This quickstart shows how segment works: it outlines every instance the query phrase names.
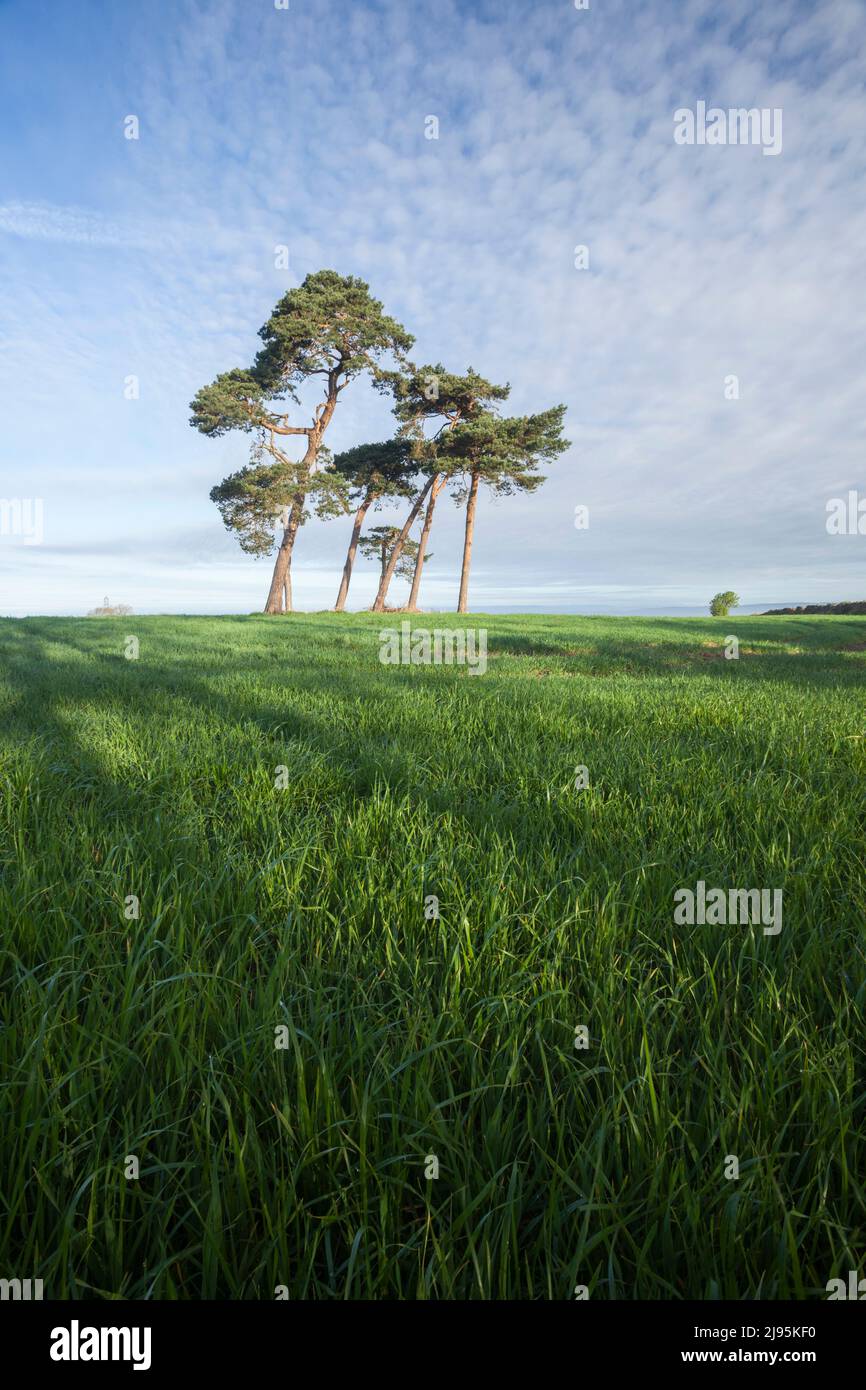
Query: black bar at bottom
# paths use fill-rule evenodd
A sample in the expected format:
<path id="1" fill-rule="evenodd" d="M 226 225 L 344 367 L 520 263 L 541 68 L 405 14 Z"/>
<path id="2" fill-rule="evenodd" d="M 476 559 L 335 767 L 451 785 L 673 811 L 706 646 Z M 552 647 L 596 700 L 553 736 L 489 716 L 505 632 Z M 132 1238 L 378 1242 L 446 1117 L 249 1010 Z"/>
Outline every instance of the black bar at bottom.
<path id="1" fill-rule="evenodd" d="M 12 1349 L 22 1369 L 64 1378 L 74 1375 L 98 1376 L 100 1372 L 156 1377 L 213 1372 L 223 1378 L 235 1372 L 268 1374 L 282 1366 L 288 1376 L 296 1373 L 301 1352 L 308 1372 L 311 1358 L 329 1377 L 344 1366 L 354 1372 L 386 1361 L 390 1379 L 423 1372 L 426 1384 L 438 1366 L 452 1376 L 458 1363 L 465 1370 L 469 1356 L 485 1372 L 521 1353 L 533 1359 L 566 1352 L 576 1372 L 581 1365 L 644 1373 L 708 1365 L 777 1367 L 795 1364 L 818 1370 L 823 1378 L 856 1362 L 865 1331 L 861 1312 L 831 1302 L 574 1302 L 558 1308 L 507 1304 L 505 1325 L 498 1322 L 504 1310 L 495 1304 L 425 1306 L 411 1312 L 397 1304 L 214 1302 L 0 1302 L 0 1327 L 7 1357 Z M 412 1334 L 412 1351 L 399 1353 L 401 1333 Z"/>

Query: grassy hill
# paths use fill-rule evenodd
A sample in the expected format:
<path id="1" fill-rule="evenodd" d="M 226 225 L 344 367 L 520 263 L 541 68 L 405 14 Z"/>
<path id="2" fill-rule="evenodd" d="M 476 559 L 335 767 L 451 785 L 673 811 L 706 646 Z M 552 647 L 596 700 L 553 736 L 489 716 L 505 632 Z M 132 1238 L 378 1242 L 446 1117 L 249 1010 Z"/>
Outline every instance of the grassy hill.
<path id="1" fill-rule="evenodd" d="M 866 1266 L 864 1011 L 866 619 L 823 616 L 688 620 L 418 615 L 415 627 L 486 627 L 489 668 L 382 666 L 377 634 L 398 615 L 0 621 L 0 913 L 4 988 L 0 1037 L 0 1252 L 4 1272 L 44 1279 L 46 1297 L 272 1298 L 281 1284 L 295 1297 L 571 1298 L 580 1284 L 595 1298 L 823 1297 L 827 1279 Z M 777 936 L 747 925 L 674 925 L 673 893 L 696 884 L 784 890 L 784 924 Z M 723 658 L 726 635 L 739 637 L 739 660 Z M 140 641 L 138 660 L 123 656 L 128 634 Z M 576 790 L 576 766 L 587 767 L 590 786 Z M 738 1157 L 739 1178 L 724 1177 L 728 1155 Z"/>

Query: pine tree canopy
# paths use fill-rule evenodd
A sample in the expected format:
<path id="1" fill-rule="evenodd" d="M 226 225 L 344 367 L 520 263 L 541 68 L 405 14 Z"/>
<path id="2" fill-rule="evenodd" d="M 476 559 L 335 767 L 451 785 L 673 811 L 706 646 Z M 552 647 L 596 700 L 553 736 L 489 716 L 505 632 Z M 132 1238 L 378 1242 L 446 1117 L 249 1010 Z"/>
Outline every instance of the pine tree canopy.
<path id="1" fill-rule="evenodd" d="M 385 373 L 380 360 L 389 353 L 401 363 L 415 339 L 394 319 L 384 314 L 382 303 L 370 296 L 368 284 L 355 276 L 343 276 L 329 269 L 308 275 L 300 287 L 287 291 L 260 332 L 264 345 L 256 357 L 255 374 L 271 396 L 290 392 L 308 376 L 336 374 L 342 381 L 338 388 L 362 371 L 369 370 L 375 378 Z"/>
<path id="2" fill-rule="evenodd" d="M 335 455 L 334 470 L 344 477 L 351 491 L 352 500 L 358 503 L 369 493 L 408 496 L 413 492 L 413 480 L 418 471 L 419 464 L 414 455 L 412 443 L 406 439 L 398 437 L 381 442 L 359 445 Z"/>
<path id="3" fill-rule="evenodd" d="M 199 391 L 191 404 L 191 424 L 205 434 L 215 436 L 237 428 L 247 430 L 258 427 L 282 433 L 307 434 L 310 427 L 287 425 L 288 416 L 270 407 L 269 403 L 288 399 L 298 402 L 297 388 L 310 376 L 326 377 L 326 393 L 338 394 L 351 379 L 367 369 L 380 384 L 389 374 L 382 362 L 390 356 L 402 365 L 414 339 L 397 321 L 384 314 L 381 302 L 373 298 L 365 281 L 327 269 L 308 275 L 300 286 L 284 294 L 259 334 L 264 343 L 251 369 L 236 369 L 220 374 L 214 382 Z"/>
<path id="4" fill-rule="evenodd" d="M 394 374 L 391 379 L 395 399 L 394 414 L 403 424 L 405 431 L 419 430 L 425 420 L 442 419 L 442 431 L 480 410 L 491 407 L 495 402 L 507 399 L 510 391 L 510 385 L 497 385 L 480 376 L 470 366 L 464 375 L 448 372 L 441 363 L 412 368 L 406 375 Z"/>
<path id="5" fill-rule="evenodd" d="M 561 435 L 566 406 L 558 405 L 544 412 L 530 416 L 502 418 L 489 411 L 481 411 L 457 425 L 439 440 L 437 450 L 442 468 L 452 474 L 477 475 L 499 495 L 509 495 L 517 491 L 533 491 L 545 481 L 545 476 L 538 472 L 541 463 L 554 460 L 569 447 L 569 442 Z M 462 490 L 456 500 L 462 500 Z"/>

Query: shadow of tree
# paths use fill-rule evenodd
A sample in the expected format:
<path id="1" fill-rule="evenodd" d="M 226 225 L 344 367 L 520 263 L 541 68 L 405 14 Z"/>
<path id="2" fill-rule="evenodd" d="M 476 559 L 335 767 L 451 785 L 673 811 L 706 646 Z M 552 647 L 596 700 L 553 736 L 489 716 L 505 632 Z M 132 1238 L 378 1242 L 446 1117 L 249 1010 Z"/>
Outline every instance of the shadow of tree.
<path id="1" fill-rule="evenodd" d="M 543 724 L 545 711 L 538 685 L 518 670 L 485 680 L 455 668 L 383 667 L 378 660 L 377 625 L 336 634 L 327 616 L 290 632 L 280 623 L 271 646 L 260 647 L 260 625 L 241 618 L 232 627 L 251 636 L 249 648 L 215 642 L 178 621 L 175 630 L 183 651 L 171 659 L 155 659 L 152 648 L 137 662 L 124 659 L 121 640 L 130 620 L 71 634 L 69 620 L 28 620 L 0 628 L 4 677 L 10 692 L 6 710 L 7 737 L 34 738 L 51 751 L 49 766 L 81 798 L 117 818 L 138 817 L 137 800 L 153 769 L 118 774 L 106 752 L 97 752 L 101 723 L 112 718 L 150 730 L 157 745 L 165 729 L 176 742 L 179 713 L 193 723 L 211 715 L 222 730 L 261 735 L 256 753 L 276 765 L 307 747 L 330 766 L 348 796 L 359 801 L 388 791 L 437 816 L 452 815 L 531 862 L 538 846 L 526 794 L 515 796 L 497 767 L 475 767 L 472 778 L 433 786 L 420 765 L 418 749 L 429 739 L 429 712 L 404 696 L 420 693 L 458 707 L 468 726 L 482 727 L 501 713 L 501 702 L 517 695 Z M 717 683 L 768 682 L 779 688 L 817 684 L 829 692 L 850 686 L 863 687 L 863 656 L 839 654 L 829 670 L 825 650 L 804 658 L 775 652 L 728 661 L 703 662 L 701 646 L 682 647 L 682 633 L 673 626 L 677 639 L 649 648 L 628 640 L 597 640 L 589 655 L 570 656 L 566 647 L 496 636 L 493 652 L 535 658 L 542 647 L 561 664 L 549 672 L 556 676 L 640 674 L 644 679 L 668 681 L 673 671 L 710 694 Z M 724 734 L 740 765 L 768 770 L 768 751 L 761 727 L 745 723 Z M 581 832 L 572 812 L 553 800 L 542 813 L 564 856 L 580 852 Z M 165 835 L 180 834 L 185 817 L 168 790 L 164 798 Z M 369 647 L 369 664 L 344 661 L 345 652 Z M 568 681 L 568 698 L 580 704 L 580 686 Z M 363 736 L 352 733 L 363 717 Z"/>

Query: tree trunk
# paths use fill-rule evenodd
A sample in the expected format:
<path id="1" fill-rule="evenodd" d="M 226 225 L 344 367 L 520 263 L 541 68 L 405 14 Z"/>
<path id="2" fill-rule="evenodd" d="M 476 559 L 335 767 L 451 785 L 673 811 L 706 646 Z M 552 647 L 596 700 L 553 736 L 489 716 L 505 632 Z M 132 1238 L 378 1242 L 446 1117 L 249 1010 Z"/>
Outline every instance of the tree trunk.
<path id="1" fill-rule="evenodd" d="M 387 567 L 382 577 L 372 611 L 380 612 L 384 610 L 385 597 L 408 535 L 433 484 L 434 478 L 431 476 L 412 508 L 399 536 L 393 547 Z"/>
<path id="2" fill-rule="evenodd" d="M 302 517 L 306 494 L 300 491 L 294 498 L 276 559 L 268 597 L 264 611 L 268 613 L 280 613 L 285 602 L 285 611 L 292 612 L 292 594 L 290 570 L 293 547 Z M 307 433 L 308 444 L 303 458 L 300 462 L 308 478 L 315 465 L 322 438 L 333 414 L 337 401 L 336 370 L 329 374 L 328 397 L 317 413 L 316 423 Z"/>
<path id="3" fill-rule="evenodd" d="M 477 498 L 480 477 L 479 473 L 473 473 L 467 504 L 464 546 L 458 604 L 458 612 L 463 613 L 467 612 L 468 594 L 468 585 Z"/>
<path id="4" fill-rule="evenodd" d="M 426 549 L 432 524 L 433 515 L 437 498 L 446 480 L 445 475 L 435 478 L 430 495 L 419 545 L 407 609 L 412 612 L 417 611 L 417 602 Z"/>
<path id="5" fill-rule="evenodd" d="M 281 613 L 285 601 L 285 611 L 292 612 L 291 574 L 290 570 L 293 547 L 299 526 L 305 499 L 304 494 L 298 494 L 294 499 L 277 555 L 269 593 L 264 612 L 269 613 Z"/>
<path id="6" fill-rule="evenodd" d="M 368 492 L 356 513 L 339 591 L 334 611 L 340 612 L 344 610 L 357 551 L 359 538 L 365 517 L 370 506 L 378 494 Z"/>

